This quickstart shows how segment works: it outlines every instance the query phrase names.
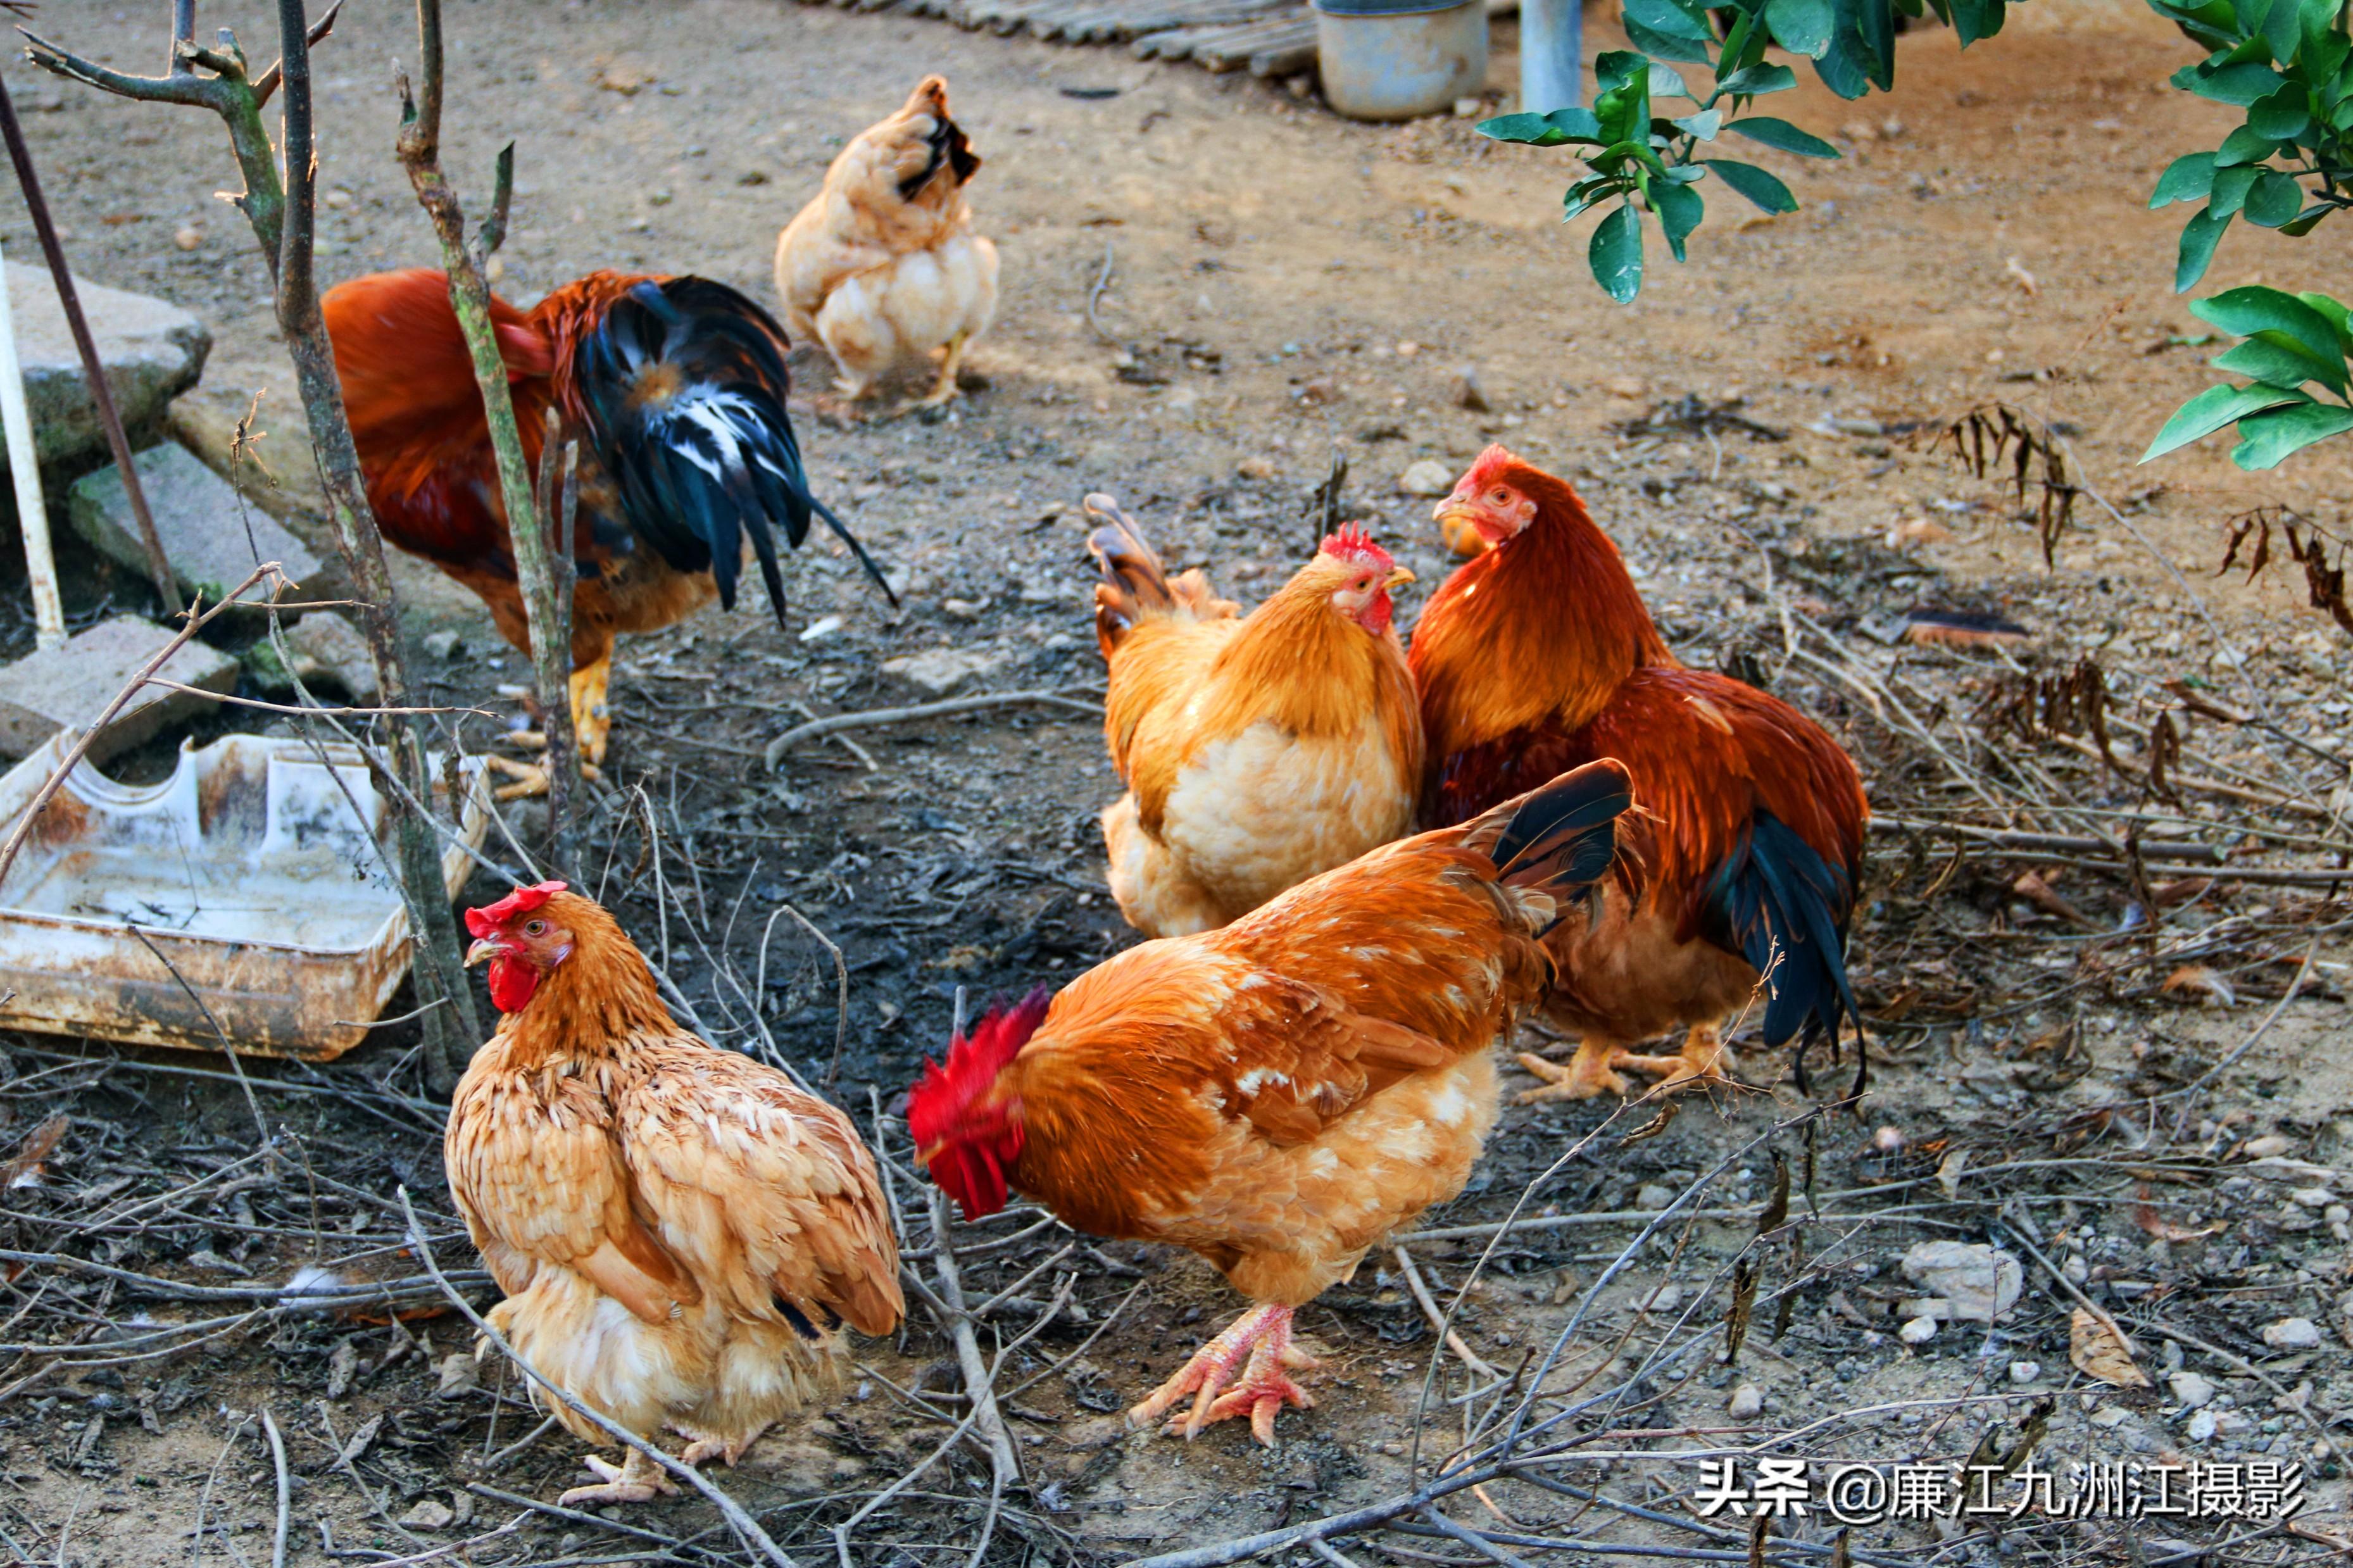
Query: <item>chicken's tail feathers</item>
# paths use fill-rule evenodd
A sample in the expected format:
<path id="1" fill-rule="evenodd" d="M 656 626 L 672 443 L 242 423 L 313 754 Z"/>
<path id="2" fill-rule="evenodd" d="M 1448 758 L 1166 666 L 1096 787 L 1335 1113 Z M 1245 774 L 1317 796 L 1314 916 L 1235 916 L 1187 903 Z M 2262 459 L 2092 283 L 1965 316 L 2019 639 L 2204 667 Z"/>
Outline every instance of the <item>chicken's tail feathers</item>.
<path id="1" fill-rule="evenodd" d="M 1740 954 L 1765 977 L 1766 1003 L 1762 1032 L 1768 1046 L 1797 1038 L 1799 1087 L 1805 1091 L 1805 1050 L 1817 1039 L 1827 1036 L 1835 1050 L 1842 1024 L 1852 1021 L 1856 1035 L 1859 1071 L 1849 1095 L 1859 1094 L 1867 1083 L 1868 1060 L 1862 1025 L 1846 966 L 1847 931 L 1854 897 L 1853 879 L 1770 812 L 1758 811 L 1741 844 L 1722 862 L 1700 893 L 1699 930 L 1709 942 Z"/>
<path id="2" fill-rule="evenodd" d="M 817 517 L 842 540 L 894 605 L 895 596 L 876 564 L 834 513 L 813 497 L 786 404 L 789 384 L 785 332 L 764 309 L 733 288 L 702 278 L 642 280 L 614 300 L 575 346 L 569 374 L 596 457 L 618 485 L 631 529 L 676 570 L 712 573 L 723 606 L 733 607 L 744 541 L 748 538 L 780 625 L 786 611 L 776 534 L 797 549 Z"/>
<path id="3" fill-rule="evenodd" d="M 1177 602 L 1161 561 L 1138 525 L 1110 495 L 1096 493 L 1086 496 L 1083 504 L 1088 516 L 1101 524 L 1088 536 L 1087 548 L 1097 563 L 1103 579 L 1095 590 L 1097 635 L 1106 658 L 1148 612 L 1165 613 L 1174 609 Z"/>
<path id="4" fill-rule="evenodd" d="M 1581 766 L 1529 793 L 1494 806 L 1463 826 L 1463 843 L 1486 854 L 1497 867 L 1498 879 L 1508 885 L 1553 894 L 1562 909 L 1596 890 L 1615 866 L 1619 853 L 1616 820 L 1633 807 L 1632 785 L 1626 767 L 1615 759 L 1602 759 Z"/>

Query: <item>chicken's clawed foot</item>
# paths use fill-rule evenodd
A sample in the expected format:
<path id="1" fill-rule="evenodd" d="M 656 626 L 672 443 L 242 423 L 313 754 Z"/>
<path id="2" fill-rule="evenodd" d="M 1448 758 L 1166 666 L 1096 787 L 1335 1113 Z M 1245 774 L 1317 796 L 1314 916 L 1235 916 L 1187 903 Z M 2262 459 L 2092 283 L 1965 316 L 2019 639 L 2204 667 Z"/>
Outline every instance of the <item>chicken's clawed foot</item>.
<path id="1" fill-rule="evenodd" d="M 1698 1025 L 1690 1031 L 1682 1054 L 1662 1057 L 1640 1055 L 1606 1037 L 1589 1035 L 1581 1042 L 1573 1059 L 1565 1067 L 1530 1053 L 1519 1053 L 1518 1061 L 1530 1074 L 1545 1081 L 1542 1087 L 1522 1092 L 1514 1098 L 1521 1104 L 1589 1099 L 1608 1092 L 1628 1097 L 1634 1089 L 1617 1068 L 1627 1068 L 1660 1078 L 1657 1089 L 1677 1089 L 1723 1080 L 1720 1064 L 1724 1049 L 1716 1027 Z"/>
<path id="2" fill-rule="evenodd" d="M 1245 1314 L 1195 1353 L 1181 1370 L 1126 1415 L 1130 1426 L 1143 1426 L 1160 1420 L 1188 1394 L 1193 1396 L 1189 1411 L 1181 1417 L 1170 1416 L 1166 1432 L 1192 1439 L 1207 1425 L 1247 1414 L 1254 1437 L 1262 1445 L 1273 1446 L 1275 1418 L 1286 1403 L 1303 1409 L 1314 1406 L 1314 1398 L 1285 1373 L 1285 1368 L 1304 1370 L 1319 1363 L 1291 1342 L 1293 1308 L 1265 1304 Z"/>
<path id="3" fill-rule="evenodd" d="M 652 1461 L 635 1449 L 630 1449 L 624 1463 L 618 1466 L 592 1456 L 583 1458 L 585 1466 L 603 1479 L 601 1484 L 569 1489 L 557 1500 L 561 1506 L 575 1507 L 648 1502 L 659 1497 L 677 1495 L 679 1489 Z"/>

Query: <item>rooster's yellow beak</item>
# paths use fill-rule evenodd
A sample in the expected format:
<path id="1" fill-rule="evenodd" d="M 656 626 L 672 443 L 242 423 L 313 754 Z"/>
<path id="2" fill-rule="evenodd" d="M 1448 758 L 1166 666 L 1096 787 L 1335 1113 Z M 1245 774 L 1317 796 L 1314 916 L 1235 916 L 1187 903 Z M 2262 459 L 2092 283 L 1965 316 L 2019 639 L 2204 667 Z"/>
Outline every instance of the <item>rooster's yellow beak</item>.
<path id="1" fill-rule="evenodd" d="M 1415 574 L 1409 569 L 1402 566 L 1397 566 L 1392 569 L 1384 584 L 1384 589 L 1398 587 L 1416 581 Z"/>
<path id="2" fill-rule="evenodd" d="M 494 938 L 484 938 L 476 941 L 470 948 L 464 961 L 464 966 L 470 968 L 498 955 L 505 950 Z"/>

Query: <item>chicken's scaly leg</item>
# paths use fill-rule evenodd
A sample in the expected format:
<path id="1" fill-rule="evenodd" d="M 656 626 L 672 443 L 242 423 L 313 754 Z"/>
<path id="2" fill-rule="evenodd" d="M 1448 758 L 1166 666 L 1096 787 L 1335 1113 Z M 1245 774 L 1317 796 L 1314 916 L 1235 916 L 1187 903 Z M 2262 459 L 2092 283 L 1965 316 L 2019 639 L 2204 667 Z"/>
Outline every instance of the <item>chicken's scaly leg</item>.
<path id="1" fill-rule="evenodd" d="M 1545 1081 L 1544 1087 L 1521 1092 L 1516 1098 L 1516 1103 L 1584 1100 L 1606 1093 L 1627 1095 L 1631 1086 L 1614 1069 L 1625 1060 L 1628 1055 L 1619 1043 L 1602 1036 L 1588 1035 L 1582 1039 L 1571 1062 L 1565 1067 L 1531 1053 L 1519 1053 L 1518 1061 L 1531 1074 Z"/>
<path id="2" fill-rule="evenodd" d="M 544 767 L 518 762 L 494 753 L 486 753 L 482 759 L 489 769 L 518 782 L 496 787 L 493 793 L 495 799 L 501 802 L 545 795 L 550 788 Z"/>
<path id="3" fill-rule="evenodd" d="M 1141 1426 L 1160 1420 L 1188 1394 L 1193 1395 L 1191 1409 L 1183 1418 L 1170 1418 L 1167 1432 L 1191 1439 L 1208 1424 L 1243 1415 L 1250 1415 L 1253 1436 L 1263 1445 L 1272 1446 L 1275 1416 L 1286 1403 L 1306 1409 L 1314 1404 L 1311 1395 L 1285 1374 L 1285 1368 L 1307 1369 L 1319 1363 L 1291 1343 L 1293 1308 L 1271 1303 L 1252 1309 L 1204 1346 L 1176 1374 L 1127 1414 L 1130 1426 Z"/>
<path id="4" fill-rule="evenodd" d="M 913 405 L 918 407 L 939 406 L 958 395 L 958 377 L 961 363 L 969 345 L 969 332 L 958 331 L 945 345 L 943 360 L 935 383 L 930 393 Z"/>
<path id="5" fill-rule="evenodd" d="M 570 1507 L 646 1502 L 661 1496 L 676 1495 L 679 1489 L 652 1461 L 632 1447 L 622 1465 L 617 1466 L 592 1456 L 584 1458 L 584 1465 L 603 1479 L 601 1484 L 570 1489 L 560 1495 L 558 1504 Z"/>
<path id="6" fill-rule="evenodd" d="M 1660 1077 L 1659 1089 L 1687 1087 L 1724 1079 L 1720 1065 L 1725 1051 L 1717 1027 L 1713 1025 L 1695 1025 L 1689 1032 L 1682 1052 L 1672 1056 L 1645 1056 L 1622 1052 L 1611 1064 Z"/>
<path id="7" fill-rule="evenodd" d="M 691 1442 L 681 1455 L 681 1462 L 698 1468 L 715 1457 L 732 1468 L 768 1428 L 765 1423 L 749 1432 L 733 1439 L 689 1432 Z"/>
<path id="8" fill-rule="evenodd" d="M 573 672 L 569 684 L 575 735 L 583 773 L 595 778 L 606 753 L 611 724 L 608 702 L 611 654 L 609 647 L 594 662 Z"/>

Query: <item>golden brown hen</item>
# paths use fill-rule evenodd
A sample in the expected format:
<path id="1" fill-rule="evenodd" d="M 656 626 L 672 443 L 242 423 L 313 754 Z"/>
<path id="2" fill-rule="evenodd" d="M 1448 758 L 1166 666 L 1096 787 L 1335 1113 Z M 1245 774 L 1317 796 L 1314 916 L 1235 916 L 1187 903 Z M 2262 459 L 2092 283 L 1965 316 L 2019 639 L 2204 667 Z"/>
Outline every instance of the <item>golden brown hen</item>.
<path id="1" fill-rule="evenodd" d="M 1016 1011 L 993 1013 L 909 1094 L 907 1125 L 932 1175 L 972 1219 L 998 1210 L 1015 1187 L 1090 1234 L 1171 1243 L 1198 1252 L 1256 1304 L 1130 1415 L 1153 1422 L 1191 1399 L 1175 1429 L 1190 1437 L 1206 1423 L 1244 1415 L 1265 1443 L 1282 1405 L 1313 1403 L 1285 1372 L 1307 1363 L 1291 1342 L 1293 1310 L 1353 1273 L 1366 1252 L 1394 1229 L 1460 1192 L 1496 1115 L 1495 1040 L 1544 995 L 1556 973 L 1542 939 L 1553 927 L 1582 923 L 1587 896 L 1614 863 L 1616 820 L 1630 804 L 1624 769 L 1601 761 L 1461 825 L 1390 845 L 1306 882 L 1222 930 L 1146 942 L 1096 966 L 1048 1002 L 1042 989 Z"/>
<path id="2" fill-rule="evenodd" d="M 892 1332 L 903 1313 L 895 1243 L 871 1156 L 845 1116 L 765 1066 L 681 1030 L 659 998 L 644 958 L 600 906 L 545 882 L 468 913 L 472 963 L 488 960 L 491 997 L 506 1016 L 466 1072 L 453 1100 L 444 1149 L 452 1194 L 486 1264 L 505 1295 L 489 1319 L 542 1375 L 618 1425 L 649 1438 L 666 1426 L 690 1437 L 685 1461 L 736 1458 L 773 1422 L 834 1387 L 846 1357 L 842 1322 L 873 1336 Z M 565 1492 L 565 1504 L 642 1501 L 676 1489 L 634 1448 L 621 1466 L 588 1459 L 603 1483 Z M 600 1445 L 607 1436 L 558 1400 L 548 1410 L 575 1436 Z"/>
<path id="3" fill-rule="evenodd" d="M 792 331 L 822 342 L 840 373 L 839 390 L 853 402 L 869 395 L 881 376 L 902 363 L 941 353 L 935 384 L 923 403 L 935 405 L 955 396 L 964 354 L 992 321 L 997 301 L 998 258 L 995 244 L 976 233 L 964 189 L 982 163 L 948 111 L 944 78 L 924 77 L 901 110 L 854 137 L 828 168 L 821 192 L 797 215 L 779 237 L 775 272 Z"/>

